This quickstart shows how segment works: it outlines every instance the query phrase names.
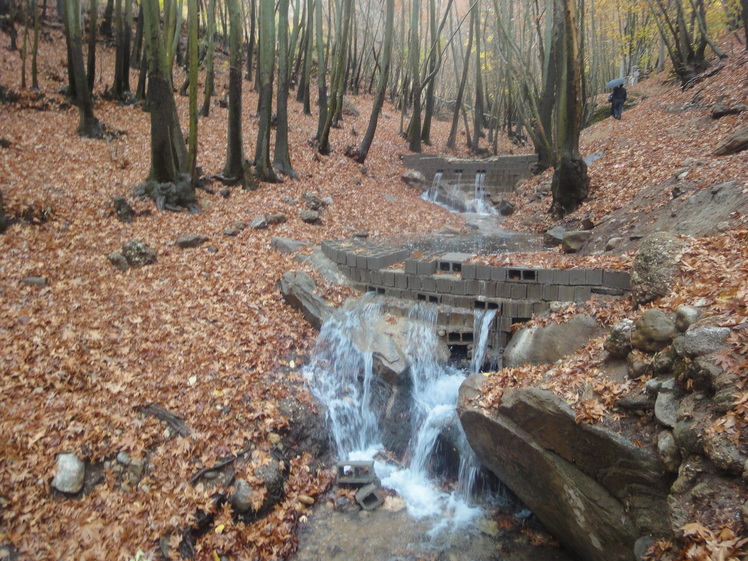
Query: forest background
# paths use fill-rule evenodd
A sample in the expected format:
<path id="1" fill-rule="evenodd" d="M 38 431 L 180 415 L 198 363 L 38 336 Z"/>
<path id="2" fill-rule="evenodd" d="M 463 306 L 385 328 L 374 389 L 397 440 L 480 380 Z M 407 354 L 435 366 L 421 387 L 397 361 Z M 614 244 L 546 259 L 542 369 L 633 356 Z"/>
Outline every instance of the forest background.
<path id="1" fill-rule="evenodd" d="M 323 294 L 338 304 L 349 294 L 271 248 L 271 235 L 317 243 L 365 232 L 371 237 L 426 235 L 443 226 L 465 227 L 457 216 L 421 201 L 418 192 L 402 186 L 400 154 L 410 150 L 463 156 L 538 152 L 549 181 L 566 156 L 573 161 L 624 134 L 637 140 L 642 149 L 612 150 L 598 171 L 578 171 L 584 188 L 563 205 L 564 185 L 538 210 L 538 219 L 512 226 L 540 230 L 550 223 L 549 207 L 570 222 L 590 213 L 598 220 L 643 186 L 642 173 L 665 177 L 683 161 L 745 125 L 745 115 L 726 116 L 707 138 L 657 116 L 658 103 L 689 102 L 694 94 L 681 88 L 720 68 L 731 77 L 706 94 L 744 100 L 746 4 L 733 2 L 587 1 L 508 2 L 386 1 L 201 2 L 112 0 L 105 5 L 68 0 L 61 6 L 4 0 L 0 5 L 6 47 L 0 60 L 2 259 L 2 457 L 0 461 L 1 544 L 20 558 L 132 558 L 138 550 L 153 553 L 164 535 L 179 540 L 201 512 L 214 514 L 211 529 L 194 543 L 196 557 L 284 558 L 292 553 L 308 502 L 326 490 L 331 474 L 308 454 L 289 458 L 284 499 L 258 520 L 237 520 L 228 507 L 216 507 L 212 489 L 195 475 L 232 457 L 236 476 L 252 482 L 260 504 L 265 492 L 258 470 L 270 463 L 291 420 L 281 411 L 285 399 L 309 401 L 298 372 L 314 341 L 314 330 L 282 301 L 275 283 L 288 268 L 307 270 L 318 279 Z M 632 75 L 637 67 L 641 78 L 641 114 L 626 114 L 622 127 L 586 141 L 579 134 L 605 103 L 604 84 L 612 78 Z M 99 469 L 95 485 L 73 501 L 50 490 L 58 453 L 74 452 Z M 156 249 L 157 264 L 119 273 L 106 258 L 132 239 Z M 147 465 L 143 478 L 131 486 L 105 465 L 123 451 Z M 745 177 L 746 158 L 738 156 L 720 165 L 698 171 L 705 186 L 720 177 Z M 299 219 L 304 192 L 333 199 L 314 224 Z M 181 436 L 143 409 L 150 405 L 176 414 L 188 431 Z M 125 196 L 135 211 L 132 222 L 118 222 L 111 206 L 115 196 Z M 282 213 L 290 219 L 266 229 L 245 228 L 252 218 Z M 210 238 L 201 248 L 181 250 L 174 241 L 191 232 Z M 650 137 L 652 122 L 669 141 L 666 162 L 656 151 L 665 141 Z M 745 315 L 745 294 L 738 286 L 736 313 Z M 131 195 L 137 185 L 146 198 Z"/>

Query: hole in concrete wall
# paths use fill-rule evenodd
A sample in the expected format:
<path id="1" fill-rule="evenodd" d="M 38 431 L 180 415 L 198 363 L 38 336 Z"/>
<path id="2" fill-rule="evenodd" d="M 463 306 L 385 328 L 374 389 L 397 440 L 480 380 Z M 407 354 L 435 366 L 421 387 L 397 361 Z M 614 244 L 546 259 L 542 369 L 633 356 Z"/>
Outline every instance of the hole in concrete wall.
<path id="1" fill-rule="evenodd" d="M 507 271 L 507 278 L 510 280 L 521 280 L 522 278 L 522 272 L 519 270 L 515 270 L 511 269 Z"/>
<path id="2" fill-rule="evenodd" d="M 537 279 L 537 271 L 533 270 L 526 270 L 522 271 L 522 278 L 523 280 L 534 281 Z"/>
<path id="3" fill-rule="evenodd" d="M 431 303 L 439 303 L 439 298 L 436 296 L 429 296 L 427 300 Z"/>
<path id="4" fill-rule="evenodd" d="M 471 332 L 466 332 L 462 334 L 462 341 L 468 343 L 474 342 L 473 341 L 473 333 Z"/>
<path id="5" fill-rule="evenodd" d="M 455 272 L 461 272 L 461 263 L 453 263 L 452 266 L 452 270 Z"/>
<path id="6" fill-rule="evenodd" d="M 439 262 L 439 270 L 442 271 L 446 271 L 446 272 L 450 271 L 450 263 L 448 262 Z"/>
<path id="7" fill-rule="evenodd" d="M 454 344 L 449 346 L 451 360 L 458 362 L 461 361 L 467 361 L 468 356 L 468 352 L 467 345 Z"/>
<path id="8" fill-rule="evenodd" d="M 426 301 L 427 299 L 426 295 L 422 294 L 417 294 L 417 300 L 420 301 Z"/>
<path id="9" fill-rule="evenodd" d="M 457 343 L 461 342 L 461 334 L 456 332 L 452 332 L 448 333 L 448 341 L 451 343 Z"/>
<path id="10" fill-rule="evenodd" d="M 499 309 L 499 304 L 494 302 L 489 302 L 488 305 L 488 309 Z"/>
<path id="11" fill-rule="evenodd" d="M 479 301 L 475 301 L 474 307 L 475 309 L 479 309 L 481 310 L 486 309 L 486 303 L 484 302 Z"/>
<path id="12" fill-rule="evenodd" d="M 376 287 L 370 286 L 366 286 L 366 292 L 375 292 L 377 291 Z"/>
<path id="13" fill-rule="evenodd" d="M 377 290 L 377 294 L 385 295 L 385 288 L 378 287 Z"/>
<path id="14" fill-rule="evenodd" d="M 521 318 L 512 318 L 512 325 L 523 323 L 530 321 L 531 318 L 523 318 L 519 317 Z"/>

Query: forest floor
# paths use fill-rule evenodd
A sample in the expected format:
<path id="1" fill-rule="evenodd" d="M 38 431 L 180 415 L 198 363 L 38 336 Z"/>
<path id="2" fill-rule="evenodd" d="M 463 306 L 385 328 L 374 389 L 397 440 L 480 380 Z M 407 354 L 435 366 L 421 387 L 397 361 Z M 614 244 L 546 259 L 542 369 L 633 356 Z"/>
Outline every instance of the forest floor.
<path id="1" fill-rule="evenodd" d="M 234 187 L 227 196 L 198 191 L 201 214 L 157 212 L 152 202 L 131 197 L 132 188 L 146 179 L 150 164 L 150 117 L 138 107 L 121 105 L 102 96 L 112 74 L 114 50 L 98 49 L 95 114 L 111 134 L 105 141 L 77 137 L 78 112 L 58 91 L 67 83 L 65 47 L 58 29 L 48 28 L 39 47 L 39 92 L 21 88 L 20 53 L 0 49 L 0 84 L 5 90 L 0 108 L 0 187 L 7 212 L 16 220 L 0 238 L 0 412 L 0 550 L 23 559 L 131 559 L 139 551 L 153 555 L 162 536 L 176 535 L 195 520 L 197 511 L 216 511 L 207 485 L 189 483 L 195 475 L 228 457 L 250 450 L 234 462 L 235 475 L 261 486 L 254 473 L 271 460 L 275 444 L 287 425 L 278 405 L 286 397 L 308 400 L 299 371 L 317 335 L 298 312 L 285 305 L 276 284 L 286 270 L 305 270 L 316 277 L 323 295 L 340 304 L 349 293 L 324 281 L 314 271 L 271 248 L 271 235 L 317 243 L 366 231 L 371 238 L 426 235 L 446 225 L 465 228 L 461 217 L 424 201 L 400 180 L 407 144 L 400 134 L 400 113 L 386 105 L 367 163 L 359 166 L 343 155 L 346 145 L 357 144 L 366 128 L 371 97 L 352 97 L 361 115 L 347 117 L 332 134 L 333 154 L 317 158 L 308 141 L 316 132 L 317 116 L 305 116 L 295 101 L 290 108 L 291 159 L 300 178 L 246 192 Z M 731 179 L 742 181 L 748 194 L 748 153 L 717 158 L 709 154 L 723 138 L 748 123 L 748 113 L 709 122 L 708 108 L 721 94 L 746 104 L 746 55 L 735 43 L 723 71 L 686 93 L 657 75 L 631 89 L 643 95 L 635 108 L 625 111 L 623 121 L 604 120 L 583 133 L 583 153 L 606 152 L 591 170 L 591 198 L 567 223 L 590 217 L 597 223 L 649 185 L 668 179 L 690 157 L 706 163 L 690 172 L 701 189 Z M 196 559 L 276 559 L 292 554 L 309 497 L 317 499 L 327 487 L 331 474 L 308 455 L 291 458 L 284 498 L 269 515 L 255 522 L 235 522 L 227 508 L 217 509 L 214 525 L 196 544 Z M 699 295 L 721 302 L 734 325 L 746 321 L 748 217 L 740 216 L 725 234 L 693 243 L 690 282 L 683 281 L 669 305 Z M 73 499 L 62 496 L 50 488 L 58 453 L 73 452 L 100 468 L 98 484 Z M 215 103 L 209 117 L 200 118 L 198 164 L 207 176 L 221 172 L 225 159 L 227 110 Z M 550 177 L 546 174 L 520 185 L 515 201 L 523 209 L 505 223 L 510 228 L 541 231 L 550 225 L 547 199 L 534 200 L 534 191 Z M 157 250 L 158 263 L 122 273 L 113 268 L 106 256 L 136 238 Z M 255 91 L 244 82 L 243 129 L 245 155 L 252 159 L 257 128 Z M 146 473 L 137 485 L 124 485 L 110 467 L 121 451 L 146 462 Z M 316 225 L 298 219 L 306 192 L 333 199 Z M 189 436 L 172 435 L 158 419 L 140 410 L 152 404 L 181 416 Z M 289 221 L 261 230 L 246 228 L 234 237 L 224 231 L 268 213 L 285 213 Z M 132 223 L 118 222 L 112 210 L 113 197 L 126 195 L 138 214 Z M 437 120 L 427 152 L 442 153 L 450 123 Z M 216 102 L 225 97 L 228 70 L 225 56 L 218 56 Z M 210 242 L 198 248 L 182 250 L 174 242 L 184 234 L 206 235 Z M 702 105 L 682 113 L 667 113 L 666 107 L 690 103 L 698 89 Z M 182 126 L 187 127 L 187 98 L 177 98 Z M 531 152 L 501 141 L 501 151 Z M 45 278 L 43 285 L 20 282 L 29 277 Z M 548 257 L 517 256 L 518 261 Z M 452 155 L 468 155 L 464 146 Z"/>

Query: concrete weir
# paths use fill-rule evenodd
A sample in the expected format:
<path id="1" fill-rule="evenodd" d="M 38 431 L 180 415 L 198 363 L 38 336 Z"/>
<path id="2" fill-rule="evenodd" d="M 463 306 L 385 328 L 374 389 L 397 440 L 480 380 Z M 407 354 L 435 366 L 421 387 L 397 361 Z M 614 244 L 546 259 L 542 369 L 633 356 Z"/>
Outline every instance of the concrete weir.
<path id="1" fill-rule="evenodd" d="M 451 252 L 415 256 L 407 249 L 378 246 L 364 240 L 323 241 L 322 250 L 361 291 L 374 292 L 398 300 L 425 301 L 441 305 L 437 322 L 454 352 L 467 354 L 467 350 L 473 347 L 475 310 L 496 310 L 496 315 L 490 327 L 488 343 L 489 354 L 505 347 L 512 332 L 512 325 L 528 320 L 531 316 L 548 310 L 553 302 L 587 301 L 593 294 L 620 296 L 629 290 L 629 272 L 594 269 L 545 269 L 518 267 L 499 267 L 469 263 L 472 254 Z M 407 313 L 405 307 L 399 308 L 395 300 L 389 305 L 391 313 Z"/>

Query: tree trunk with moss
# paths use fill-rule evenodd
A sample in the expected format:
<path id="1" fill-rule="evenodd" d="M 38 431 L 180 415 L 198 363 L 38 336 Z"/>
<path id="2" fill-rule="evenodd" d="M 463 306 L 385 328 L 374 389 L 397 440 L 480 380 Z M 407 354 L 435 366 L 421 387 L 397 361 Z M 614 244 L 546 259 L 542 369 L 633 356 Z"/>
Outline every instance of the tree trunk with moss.
<path id="1" fill-rule="evenodd" d="M 557 60 L 558 76 L 557 107 L 557 160 L 552 183 L 552 191 L 553 199 L 550 211 L 555 217 L 562 217 L 576 210 L 588 196 L 589 180 L 587 173 L 587 166 L 579 153 L 579 138 L 584 110 L 583 52 L 579 33 L 576 0 L 557 0 L 556 7 L 559 11 L 558 21 L 563 38 Z"/>
<path id="2" fill-rule="evenodd" d="M 144 192 L 154 199 L 159 210 L 178 210 L 182 207 L 196 213 L 199 209 L 188 170 L 188 153 L 179 121 L 167 59 L 160 24 L 159 0 L 143 0 L 145 24 L 144 32 L 147 43 L 148 81 L 147 103 L 150 113 L 151 135 L 151 168 Z"/>
<path id="3" fill-rule="evenodd" d="M 207 8 L 208 12 L 207 17 L 208 21 L 207 34 L 207 53 L 205 59 L 206 71 L 204 97 L 203 104 L 200 113 L 203 116 L 208 116 L 210 112 L 211 95 L 213 95 L 215 74 L 214 69 L 215 41 L 216 29 L 215 12 L 216 4 L 216 0 L 210 0 Z"/>

